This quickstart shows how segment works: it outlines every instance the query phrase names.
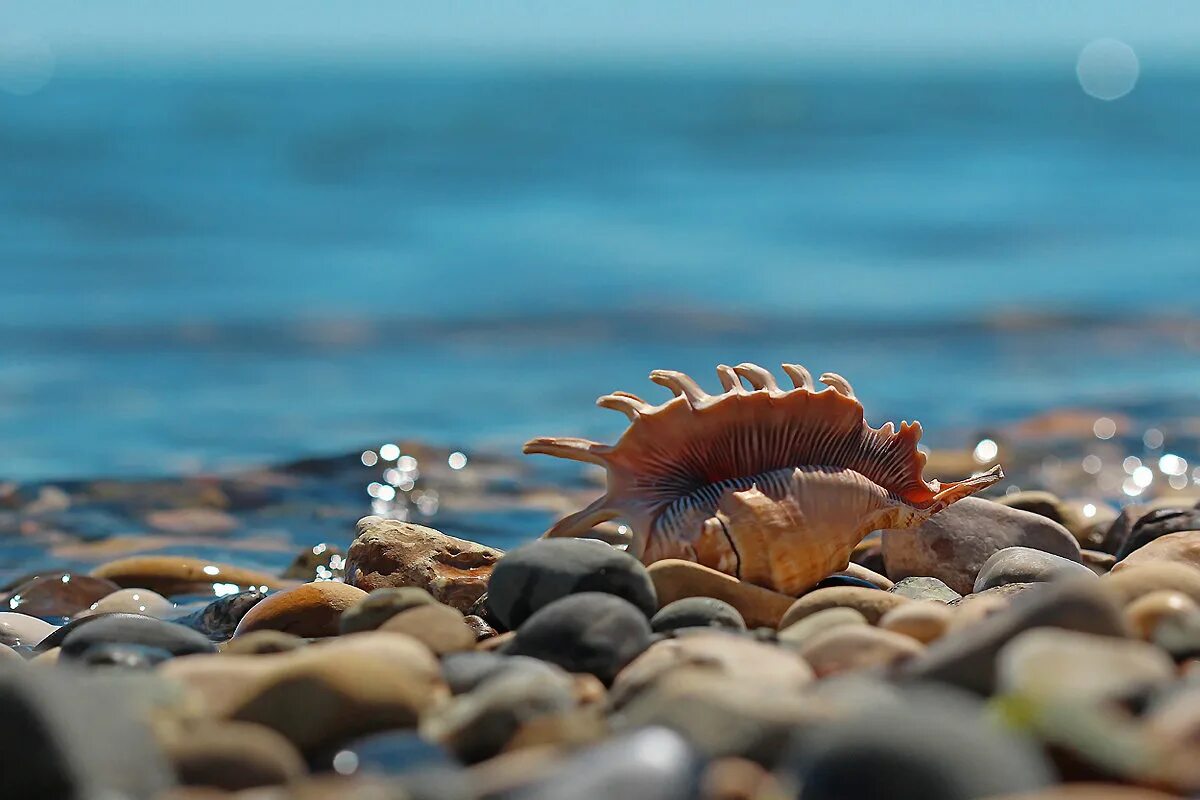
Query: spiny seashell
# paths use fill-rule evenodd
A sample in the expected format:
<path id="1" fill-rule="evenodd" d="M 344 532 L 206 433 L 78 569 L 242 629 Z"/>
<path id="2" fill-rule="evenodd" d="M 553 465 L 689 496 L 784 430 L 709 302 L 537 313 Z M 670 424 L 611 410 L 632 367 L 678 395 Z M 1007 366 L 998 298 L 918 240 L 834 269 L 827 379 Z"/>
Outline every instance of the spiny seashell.
<path id="1" fill-rule="evenodd" d="M 615 446 L 574 438 L 538 438 L 527 442 L 523 450 L 602 465 L 607 471 L 607 493 L 586 508 L 557 522 L 545 536 L 579 536 L 600 522 L 621 517 L 634 532 L 630 550 L 648 564 L 666 558 L 684 558 L 781 592 L 796 595 L 830 574 L 846 567 L 854 546 L 873 529 L 914 527 L 941 509 L 1002 479 L 1000 466 L 960 482 L 942 484 L 921 478 L 926 458 L 916 447 L 922 431 L 918 422 L 871 429 L 848 381 L 831 372 L 820 379 L 828 388 L 816 392 L 809 372 L 799 365 L 782 365 L 796 388 L 784 391 L 766 369 L 749 363 L 716 368 L 725 392 L 709 396 L 690 376 L 674 371 L 653 371 L 649 379 L 670 389 L 676 396 L 657 407 L 630 393 L 618 392 L 599 398 L 597 405 L 623 412 L 632 422 Z"/>

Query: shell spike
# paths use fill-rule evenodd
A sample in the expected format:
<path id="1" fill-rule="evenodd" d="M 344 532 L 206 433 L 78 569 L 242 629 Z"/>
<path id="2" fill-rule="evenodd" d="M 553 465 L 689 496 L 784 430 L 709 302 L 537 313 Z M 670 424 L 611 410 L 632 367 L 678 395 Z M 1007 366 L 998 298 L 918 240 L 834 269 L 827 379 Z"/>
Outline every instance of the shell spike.
<path id="1" fill-rule="evenodd" d="M 523 448 L 524 454 L 544 454 L 579 461 L 598 464 L 606 466 L 608 462 L 606 457 L 611 450 L 608 446 L 590 440 L 567 437 L 539 437 L 526 442 Z"/>
<path id="2" fill-rule="evenodd" d="M 795 388 L 802 390 L 810 390 L 815 386 L 810 372 L 802 365 L 785 363 L 781 365 L 783 370 L 791 379 Z"/>
<path id="3" fill-rule="evenodd" d="M 935 508 L 941 509 L 963 498 L 974 494 L 998 482 L 1004 478 L 1003 468 L 998 464 L 988 470 L 965 480 L 951 483 L 939 483 L 935 496 Z"/>
<path id="4" fill-rule="evenodd" d="M 597 406 L 621 412 L 631 421 L 635 420 L 639 415 L 647 410 L 647 405 L 639 399 L 614 393 L 600 397 L 596 402 Z"/>
<path id="5" fill-rule="evenodd" d="M 619 511 L 608 506 L 609 497 L 603 496 L 582 510 L 565 516 L 543 534 L 543 538 L 577 537 L 590 532 L 595 525 L 615 518 L 620 515 Z"/>
<path id="6" fill-rule="evenodd" d="M 731 367 L 724 364 L 719 364 L 716 369 L 719 379 L 727 394 L 746 394 L 746 391 L 741 381 L 737 372 Z"/>
<path id="7" fill-rule="evenodd" d="M 733 368 L 736 374 L 742 377 L 757 390 L 765 390 L 773 394 L 778 394 L 780 390 L 773 375 L 766 369 L 756 364 L 747 362 L 738 365 Z"/>
<path id="8" fill-rule="evenodd" d="M 839 393 L 848 397 L 856 399 L 854 391 L 849 382 L 839 374 L 830 372 L 826 372 L 820 376 L 820 381 Z"/>
<path id="9" fill-rule="evenodd" d="M 693 378 L 681 372 L 666 370 L 656 370 L 650 373 L 650 380 L 669 389 L 677 396 L 684 396 L 689 404 L 694 407 L 704 404 L 710 397 Z"/>

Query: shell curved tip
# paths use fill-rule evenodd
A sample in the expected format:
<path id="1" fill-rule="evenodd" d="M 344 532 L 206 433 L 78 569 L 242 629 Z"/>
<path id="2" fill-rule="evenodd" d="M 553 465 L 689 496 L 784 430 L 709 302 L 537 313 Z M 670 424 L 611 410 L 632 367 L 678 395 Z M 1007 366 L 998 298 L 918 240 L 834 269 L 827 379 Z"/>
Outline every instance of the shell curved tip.
<path id="1" fill-rule="evenodd" d="M 974 494 L 997 483 L 1005 477 L 1001 465 L 997 464 L 988 470 L 961 481 L 941 485 L 940 489 L 935 493 L 935 502 L 941 509 L 963 498 Z"/>

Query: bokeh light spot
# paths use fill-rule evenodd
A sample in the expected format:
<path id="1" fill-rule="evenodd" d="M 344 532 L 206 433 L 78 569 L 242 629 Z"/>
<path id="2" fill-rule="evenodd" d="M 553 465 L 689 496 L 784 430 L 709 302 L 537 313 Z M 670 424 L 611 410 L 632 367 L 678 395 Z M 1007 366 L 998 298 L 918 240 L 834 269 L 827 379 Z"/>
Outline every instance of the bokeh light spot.
<path id="1" fill-rule="evenodd" d="M 1123 42 L 1109 38 L 1093 40 L 1083 48 L 1078 56 L 1076 71 L 1081 86 L 1088 95 L 1101 100 L 1109 101 L 1117 99 L 1129 93 L 1136 85 L 1140 71 L 1139 61 L 1133 49 Z"/>

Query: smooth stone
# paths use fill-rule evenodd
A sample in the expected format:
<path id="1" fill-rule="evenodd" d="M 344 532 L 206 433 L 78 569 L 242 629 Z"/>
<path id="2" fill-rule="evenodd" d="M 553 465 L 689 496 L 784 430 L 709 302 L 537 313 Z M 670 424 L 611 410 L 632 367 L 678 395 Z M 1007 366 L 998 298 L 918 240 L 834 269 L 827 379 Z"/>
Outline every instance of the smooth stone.
<path id="1" fill-rule="evenodd" d="M 339 631 L 339 618 L 344 611 L 366 597 L 366 592 L 350 585 L 328 581 L 307 584 L 269 596 L 252 607 L 241 620 L 235 631 L 235 637 L 254 631 L 267 629 L 278 630 L 304 637 L 317 637 L 336 636 Z"/>
<path id="2" fill-rule="evenodd" d="M 463 694 L 472 691 L 485 682 L 510 671 L 521 671 L 538 676 L 559 676 L 568 674 L 556 666 L 533 658 L 521 656 L 508 656 L 500 653 L 480 651 L 449 653 L 441 659 L 441 665 L 443 677 L 453 695 Z"/>
<path id="3" fill-rule="evenodd" d="M 526 655 L 556 664 L 569 672 L 588 672 L 609 685 L 620 670 L 648 647 L 651 641 L 651 631 L 648 619 L 641 609 L 612 594 L 596 592 L 584 592 L 569 595 L 553 602 L 534 613 L 517 631 L 506 651 L 513 655 Z"/>
<path id="4" fill-rule="evenodd" d="M 885 798 L 892 800 L 974 800 L 1000 794 L 1035 790 L 1055 783 L 1056 775 L 1037 745 L 1005 734 L 1000 728 L 987 725 L 981 712 L 950 693 L 928 692 L 924 703 L 911 698 L 899 706 L 883 706 L 815 728 L 801 739 L 791 767 L 803 788 L 803 800 L 845 800 L 849 798 Z"/>
<path id="5" fill-rule="evenodd" d="M 418 606 L 438 603 L 426 590 L 416 587 L 390 587 L 372 591 L 345 611 L 339 619 L 339 627 L 341 634 L 352 633 L 377 629 L 386 621 L 397 614 Z"/>
<path id="6" fill-rule="evenodd" d="M 506 628 L 515 630 L 529 617 L 552 602 L 572 594 L 588 592 L 604 592 L 627 600 L 650 618 L 659 607 L 656 592 L 645 566 L 635 557 L 619 549 L 594 540 L 564 538 L 535 540 L 506 553 L 495 566 L 488 584 L 488 606 Z"/>
<path id="7" fill-rule="evenodd" d="M 971 627 L 979 621 L 1009 608 L 1018 596 L 1042 584 L 1013 583 L 995 587 L 976 593 L 968 594 L 959 600 L 949 604 L 955 612 L 951 620 L 948 633 Z"/>
<path id="8" fill-rule="evenodd" d="M 806 593 L 828 588 L 841 587 L 854 587 L 870 589 L 878 589 L 882 588 L 867 580 L 857 577 L 844 574 L 836 573 L 819 581 L 815 584 Z"/>
<path id="9" fill-rule="evenodd" d="M 159 752 L 138 701 L 138 686 L 145 686 L 145 677 L 134 683 L 124 676 L 108 672 L 66 672 L 54 667 L 46 669 L 0 669 L 0 765 L 0 797 L 24 800 L 70 800 L 105 797 L 153 800 L 173 783 L 168 767 Z"/>
<path id="10" fill-rule="evenodd" d="M 563 714 L 576 706 L 574 684 L 570 676 L 563 672 L 510 669 L 488 679 L 468 692 L 461 694 L 426 717 L 421 726 L 422 735 L 445 746 L 467 763 L 476 763 L 499 754 L 522 725 L 541 716 Z"/>
<path id="11" fill-rule="evenodd" d="M 1058 703 L 1083 702 L 1098 704 L 1104 702 L 1136 699 L 1148 690 L 1169 682 L 1174 678 L 1175 664 L 1167 654 L 1155 646 L 1136 640 L 1043 628 L 1028 630 L 1015 637 L 1001 648 L 996 659 L 997 689 L 1000 694 L 1013 694 L 1028 700 Z"/>
<path id="12" fill-rule="evenodd" d="M 6 645 L 0 644 L 0 664 L 13 665 L 25 662 L 25 657 L 22 653 L 13 647 Z"/>
<path id="13" fill-rule="evenodd" d="M 357 522 L 357 534 L 347 553 L 345 569 L 347 583 L 369 592 L 381 588 L 411 586 L 425 589 L 437 600 L 466 613 L 485 590 L 493 567 L 503 554 L 498 550 L 470 541 L 449 536 L 429 527 L 369 515 Z"/>
<path id="14" fill-rule="evenodd" d="M 1137 566 L 1153 563 L 1162 562 L 1178 564 L 1200 570 L 1200 530 L 1191 530 L 1161 535 L 1116 562 L 1111 572 L 1116 573 Z"/>
<path id="15" fill-rule="evenodd" d="M 1098 575 L 1104 575 L 1108 573 L 1116 563 L 1116 559 L 1113 555 L 1096 550 L 1085 549 L 1081 550 L 1082 563 Z"/>
<path id="16" fill-rule="evenodd" d="M 1102 585 L 1103 581 L 1081 580 L 1040 584 L 1012 602 L 1011 606 L 959 629 L 931 644 L 923 654 L 902 666 L 901 675 L 910 680 L 943 682 L 985 695 L 991 695 L 996 687 L 996 655 L 1007 643 L 1026 630 L 1041 627 L 1055 628 L 1103 636 L 1122 637 L 1126 632 L 1120 607 Z"/>
<path id="17" fill-rule="evenodd" d="M 885 530 L 881 538 L 887 575 L 894 580 L 915 576 L 937 577 L 956 591 L 965 594 L 973 590 L 975 578 L 986 561 L 997 551 L 1014 546 L 1030 547 L 1077 561 L 1081 558 L 1079 544 L 1065 527 L 1045 517 L 975 497 L 967 497 L 939 512 L 916 528 Z"/>
<path id="18" fill-rule="evenodd" d="M 224 641 L 231 638 L 241 620 L 250 610 L 268 595 L 256 588 L 215 599 L 194 613 L 170 620 L 203 633 L 214 641 Z"/>
<path id="19" fill-rule="evenodd" d="M 273 730 L 259 725 L 236 722 L 209 722 L 193 726 L 165 738 L 163 749 L 180 783 L 187 786 L 211 787 L 233 792 L 258 787 L 282 785 L 299 780 L 308 773 L 302 757 L 288 740 Z"/>
<path id="20" fill-rule="evenodd" d="M 211 712 L 226 718 L 263 725 L 282 734 L 307 757 L 359 736 L 386 730 L 415 728 L 422 715 L 442 702 L 447 693 L 434 656 L 422 643 L 401 634 L 376 631 L 350 635 L 287 653 L 265 657 L 225 656 L 193 660 L 174 670 L 170 662 L 160 669 L 204 694 Z"/>
<path id="21" fill-rule="evenodd" d="M 1045 517 L 1066 528 L 1076 539 L 1081 541 L 1089 522 L 1073 504 L 1063 500 L 1053 493 L 1039 490 L 1026 490 L 999 497 L 992 501 L 1008 507 L 1033 513 Z"/>
<path id="22" fill-rule="evenodd" d="M 929 644 L 945 635 L 954 616 L 954 610 L 946 604 L 936 601 L 929 600 L 906 604 L 886 612 L 878 623 L 878 628 L 907 636 L 923 644 Z"/>
<path id="23" fill-rule="evenodd" d="M 944 603 L 950 603 L 961 599 L 963 595 L 953 590 L 938 578 L 919 576 L 912 576 L 898 581 L 890 591 L 896 594 L 915 600 L 932 600 Z"/>
<path id="24" fill-rule="evenodd" d="M 146 589 L 130 588 L 119 590 L 101 599 L 88 608 L 77 614 L 76 619 L 98 614 L 113 613 L 135 613 L 161 619 L 171 616 L 176 608 L 172 602 L 158 593 Z"/>
<path id="25" fill-rule="evenodd" d="M 62 640 L 60 660 L 78 660 L 92 647 L 102 644 L 140 645 L 164 650 L 174 656 L 202 653 L 213 653 L 216 649 L 208 638 L 189 628 L 138 614 L 115 613 L 96 617 L 94 622 L 74 629 Z"/>
<path id="26" fill-rule="evenodd" d="M 36 651 L 40 653 L 59 647 L 66 636 L 81 627 L 112 615 L 106 614 L 84 617 L 70 621 L 57 628 L 36 645 Z"/>
<path id="27" fill-rule="evenodd" d="M 248 633 L 230 640 L 220 647 L 222 653 L 232 655 L 256 655 L 288 652 L 305 647 L 308 643 L 307 639 L 291 634 L 280 631 L 267 629 Z"/>
<path id="28" fill-rule="evenodd" d="M 793 650 L 817 634 L 832 628 L 845 625 L 867 626 L 870 624 L 862 613 L 856 609 L 844 607 L 834 607 L 821 610 L 807 616 L 780 630 L 776 636 L 779 643 Z"/>
<path id="29" fill-rule="evenodd" d="M 512 795 L 511 800 L 589 800 L 620 797 L 642 800 L 693 800 L 698 797 L 702 762 L 692 747 L 678 734 L 662 728 L 648 728 L 587 748 L 569 757 L 549 775 Z"/>
<path id="30" fill-rule="evenodd" d="M 1116 554 L 1117 561 L 1121 561 L 1127 558 L 1134 552 L 1164 536 L 1189 531 L 1200 531 L 1200 509 L 1192 508 L 1180 509 L 1158 509 L 1145 514 L 1136 521 Z"/>
<path id="31" fill-rule="evenodd" d="M 651 619 L 651 627 L 654 632 L 660 633 L 688 627 L 710 627 L 746 630 L 746 625 L 740 613 L 731 605 L 721 600 L 705 597 L 690 597 L 675 601 L 661 608 Z"/>
<path id="32" fill-rule="evenodd" d="M 53 625 L 38 618 L 21 613 L 11 612 L 0 612 L 0 644 L 9 646 L 24 645 L 37 645 L 56 630 L 58 626 Z"/>
<path id="33" fill-rule="evenodd" d="M 135 644 L 119 643 L 99 643 L 89 647 L 75 660 L 88 667 L 116 667 L 125 669 L 148 670 L 173 657 L 171 653 L 161 648 Z"/>
<path id="34" fill-rule="evenodd" d="M 438 603 L 418 606 L 396 614 L 386 621 L 378 630 L 406 634 L 422 642 L 433 652 L 438 655 L 472 650 L 475 644 L 475 634 L 466 624 L 462 613 L 457 609 Z"/>
<path id="35" fill-rule="evenodd" d="M 1103 536 L 1094 544 L 1089 544 L 1092 548 L 1115 554 L 1121 552 L 1132 534 L 1133 529 L 1141 519 L 1158 510 L 1178 511 L 1184 509 L 1186 505 L 1179 500 L 1169 496 L 1154 499 L 1147 503 L 1137 503 L 1124 506 L 1118 514 L 1116 519 L 1105 530 Z"/>
<path id="36" fill-rule="evenodd" d="M 829 577 L 843 576 L 857 578 L 885 591 L 889 591 L 896 585 L 889 578 L 875 571 L 857 563 L 851 562 L 845 567 L 847 568 Z"/>
<path id="37" fill-rule="evenodd" d="M 796 652 L 808 663 L 819 678 L 862 669 L 877 668 L 886 669 L 917 655 L 925 649 L 919 642 L 908 636 L 874 627 L 855 625 L 841 625 L 819 632 L 798 645 Z"/>
<path id="38" fill-rule="evenodd" d="M 793 597 L 754 585 L 693 562 L 676 559 L 666 559 L 650 564 L 647 571 L 654 585 L 660 608 L 686 597 L 711 597 L 726 602 L 739 611 L 748 627 L 776 627 L 783 615 L 794 601 Z"/>
<path id="39" fill-rule="evenodd" d="M 746 684 L 770 692 L 793 692 L 810 683 L 814 677 L 813 671 L 806 662 L 791 651 L 728 632 L 716 630 L 701 630 L 683 638 L 669 639 L 657 642 L 622 669 L 613 683 L 609 696 L 610 706 L 620 708 L 641 693 L 664 681 L 671 681 L 680 670 L 703 670 L 729 682 Z"/>
<path id="40" fill-rule="evenodd" d="M 894 608 L 912 601 L 900 595 L 873 588 L 851 587 L 832 587 L 811 592 L 796 600 L 785 613 L 779 623 L 779 628 L 785 628 L 818 611 L 836 607 L 852 608 L 862 613 L 871 624 L 877 623 L 884 613 Z"/>
<path id="41" fill-rule="evenodd" d="M 120 559 L 105 563 L 92 570 L 91 576 L 110 580 L 125 588 L 145 588 L 167 596 L 186 594 L 212 594 L 214 584 L 231 584 L 243 589 L 255 588 L 276 589 L 294 584 L 264 572 L 192 557 L 163 555 L 144 555 Z"/>
<path id="42" fill-rule="evenodd" d="M 0 606 L 6 609 L 37 617 L 70 617 L 120 588 L 117 584 L 105 579 L 69 572 L 60 572 L 30 578 L 17 586 L 0 602 Z"/>
<path id="43" fill-rule="evenodd" d="M 973 591 L 980 592 L 994 587 L 1016 583 L 1032 583 L 1081 577 L 1096 578 L 1095 573 L 1083 563 L 1051 554 L 1041 550 L 1018 546 L 1005 548 L 996 552 L 983 564 L 975 580 Z"/>
<path id="44" fill-rule="evenodd" d="M 1124 609 L 1125 618 L 1130 630 L 1139 638 L 1146 641 L 1152 641 L 1158 625 L 1168 618 L 1183 616 L 1200 612 L 1200 606 L 1185 594 L 1172 590 L 1161 590 L 1146 594 L 1130 602 Z"/>
<path id="45" fill-rule="evenodd" d="M 1109 573 L 1101 578 L 1101 584 L 1123 602 L 1128 603 L 1148 593 L 1163 590 L 1171 590 L 1182 592 L 1200 605 L 1200 570 L 1184 564 L 1156 560 L 1151 562 L 1130 564 L 1121 562 Z"/>
<path id="46" fill-rule="evenodd" d="M 322 543 L 311 547 L 304 548 L 283 572 L 282 577 L 286 579 L 310 582 L 321 580 L 333 580 L 344 581 L 346 554 L 339 546 L 326 543 Z"/>

